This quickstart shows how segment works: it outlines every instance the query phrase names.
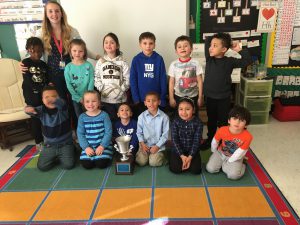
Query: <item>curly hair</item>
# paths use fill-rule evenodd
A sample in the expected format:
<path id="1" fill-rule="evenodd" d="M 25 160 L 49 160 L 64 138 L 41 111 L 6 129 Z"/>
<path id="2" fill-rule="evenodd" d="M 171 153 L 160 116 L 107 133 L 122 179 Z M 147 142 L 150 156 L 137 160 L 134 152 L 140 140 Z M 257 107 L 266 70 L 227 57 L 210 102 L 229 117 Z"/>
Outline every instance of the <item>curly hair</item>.
<path id="1" fill-rule="evenodd" d="M 234 106 L 231 110 L 228 115 L 228 119 L 232 118 L 236 118 L 237 119 L 246 121 L 246 125 L 249 125 L 251 121 L 251 114 L 248 109 L 247 109 L 244 107 L 236 105 L 237 106 Z"/>
<path id="2" fill-rule="evenodd" d="M 215 38 L 221 40 L 222 46 L 228 49 L 232 46 L 232 40 L 230 34 L 221 32 L 214 34 L 212 37 L 213 40 Z"/>
<path id="3" fill-rule="evenodd" d="M 28 50 L 31 48 L 36 47 L 34 46 L 38 46 L 42 48 L 43 51 L 44 48 L 43 43 L 41 39 L 37 37 L 31 37 L 27 39 L 25 49 Z"/>

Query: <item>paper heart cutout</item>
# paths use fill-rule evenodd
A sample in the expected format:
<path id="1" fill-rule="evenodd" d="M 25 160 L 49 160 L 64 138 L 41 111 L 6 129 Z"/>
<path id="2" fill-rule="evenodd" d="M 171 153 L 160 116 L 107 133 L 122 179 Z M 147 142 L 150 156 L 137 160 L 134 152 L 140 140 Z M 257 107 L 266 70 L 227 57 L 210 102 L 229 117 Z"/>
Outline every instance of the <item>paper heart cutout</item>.
<path id="1" fill-rule="evenodd" d="M 270 9 L 265 8 L 262 10 L 262 14 L 265 19 L 268 20 L 273 16 L 275 12 L 274 8 L 270 8 Z"/>

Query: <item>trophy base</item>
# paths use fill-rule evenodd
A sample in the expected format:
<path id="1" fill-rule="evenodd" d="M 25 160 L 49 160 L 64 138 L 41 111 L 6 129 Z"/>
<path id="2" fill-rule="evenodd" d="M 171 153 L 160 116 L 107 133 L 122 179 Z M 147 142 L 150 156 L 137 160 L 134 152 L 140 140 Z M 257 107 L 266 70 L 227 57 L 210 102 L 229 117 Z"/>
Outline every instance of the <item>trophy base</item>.
<path id="1" fill-rule="evenodd" d="M 118 175 L 132 175 L 134 170 L 134 156 L 132 155 L 128 155 L 128 157 L 129 159 L 125 161 L 121 161 L 122 155 L 118 155 L 116 160 L 115 169 L 115 173 Z"/>

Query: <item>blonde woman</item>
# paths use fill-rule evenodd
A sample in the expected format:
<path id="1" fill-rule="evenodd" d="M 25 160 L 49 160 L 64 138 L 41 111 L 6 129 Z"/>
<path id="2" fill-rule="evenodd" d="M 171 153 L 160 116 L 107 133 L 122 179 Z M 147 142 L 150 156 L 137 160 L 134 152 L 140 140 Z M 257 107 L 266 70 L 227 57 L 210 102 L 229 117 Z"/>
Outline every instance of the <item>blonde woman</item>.
<path id="1" fill-rule="evenodd" d="M 48 66 L 49 80 L 50 84 L 54 85 L 60 97 L 66 100 L 70 109 L 70 113 L 74 118 L 73 122 L 76 127 L 77 122 L 69 92 L 67 88 L 64 75 L 64 71 L 65 67 L 71 60 L 70 56 L 68 52 L 71 41 L 75 38 L 80 38 L 79 32 L 68 24 L 67 16 L 64 10 L 61 5 L 57 1 L 49 0 L 45 6 L 44 11 L 44 16 L 42 24 L 42 28 L 40 32 L 37 32 L 37 36 L 41 38 L 43 42 L 45 51 L 44 52 L 44 59 Z M 101 57 L 88 51 L 88 57 L 96 60 Z M 22 71 L 26 71 L 29 69 L 21 63 L 21 67 Z"/>

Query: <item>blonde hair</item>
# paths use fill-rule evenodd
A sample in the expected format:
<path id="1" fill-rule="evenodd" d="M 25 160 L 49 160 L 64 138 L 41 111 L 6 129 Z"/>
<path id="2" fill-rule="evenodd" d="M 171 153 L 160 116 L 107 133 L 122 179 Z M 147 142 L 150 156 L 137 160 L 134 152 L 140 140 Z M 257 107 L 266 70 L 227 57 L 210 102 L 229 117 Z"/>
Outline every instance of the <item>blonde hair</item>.
<path id="1" fill-rule="evenodd" d="M 53 31 L 51 24 L 47 16 L 47 6 L 50 4 L 56 4 L 60 9 L 62 15 L 61 22 L 61 40 L 63 44 L 63 53 L 64 55 L 68 54 L 68 50 L 70 45 L 72 27 L 68 24 L 67 17 L 67 16 L 64 10 L 61 5 L 57 2 L 52 0 L 49 0 L 46 4 L 44 8 L 44 16 L 42 24 L 42 37 L 44 44 L 44 48 L 46 52 L 46 53 L 51 54 L 52 47 L 51 47 L 50 43 Z"/>

